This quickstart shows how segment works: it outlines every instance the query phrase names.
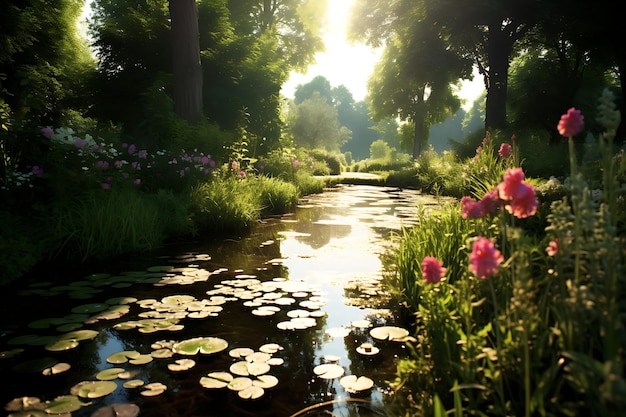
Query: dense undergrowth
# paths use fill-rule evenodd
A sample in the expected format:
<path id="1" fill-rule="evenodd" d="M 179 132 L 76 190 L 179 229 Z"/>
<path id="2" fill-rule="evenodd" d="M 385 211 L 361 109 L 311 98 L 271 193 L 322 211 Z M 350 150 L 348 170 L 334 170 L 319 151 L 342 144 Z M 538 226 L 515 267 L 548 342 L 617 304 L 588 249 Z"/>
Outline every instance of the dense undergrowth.
<path id="1" fill-rule="evenodd" d="M 559 133 L 569 139 L 570 174 L 564 181 L 525 179 L 516 142 L 496 148 L 488 135 L 471 163 L 451 177 L 441 171 L 436 178 L 466 179 L 472 183 L 469 188 L 460 184 L 461 203 L 422 215 L 418 225 L 399 236 L 399 248 L 391 263 L 389 284 L 411 314 L 417 342 L 410 344 L 410 358 L 399 362 L 394 386 L 395 394 L 388 399 L 390 415 L 479 416 L 618 416 L 626 414 L 626 353 L 626 317 L 624 265 L 624 221 L 625 167 L 622 151 L 612 145 L 620 117 L 608 92 L 601 99 L 597 119 L 607 130 L 597 138 L 597 173 L 587 168 L 584 176 L 575 155 L 573 136 L 581 132 L 583 117 L 573 108 L 559 122 Z"/>

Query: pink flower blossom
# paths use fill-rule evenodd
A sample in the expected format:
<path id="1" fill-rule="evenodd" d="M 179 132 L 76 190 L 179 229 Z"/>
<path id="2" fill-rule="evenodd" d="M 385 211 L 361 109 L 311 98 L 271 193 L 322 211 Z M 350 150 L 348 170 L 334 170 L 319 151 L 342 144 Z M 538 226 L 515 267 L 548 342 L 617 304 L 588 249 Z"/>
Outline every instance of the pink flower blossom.
<path id="1" fill-rule="evenodd" d="M 102 183 L 101 185 L 102 189 L 103 189 L 107 190 L 111 188 L 111 185 L 108 183 Z"/>
<path id="2" fill-rule="evenodd" d="M 128 148 L 128 153 L 130 154 L 134 154 L 136 150 L 136 146 L 133 144 L 131 144 Z"/>
<path id="3" fill-rule="evenodd" d="M 484 216 L 484 209 L 482 204 L 480 201 L 476 201 L 468 196 L 464 196 L 461 200 L 461 214 L 464 219 L 471 218 L 480 218 Z"/>
<path id="4" fill-rule="evenodd" d="M 509 212 L 518 218 L 525 218 L 535 214 L 538 206 L 538 202 L 535 191 L 533 186 L 524 182 L 525 175 L 521 168 L 508 169 L 505 174 L 503 182 L 498 185 L 499 197 L 506 202 L 505 207 Z"/>
<path id="5" fill-rule="evenodd" d="M 565 137 L 574 136 L 581 132 L 584 126 L 584 117 L 578 109 L 572 108 L 568 109 L 566 114 L 562 115 L 557 127 L 558 133 Z"/>
<path id="6" fill-rule="evenodd" d="M 107 169 L 109 167 L 109 163 L 106 161 L 97 161 L 96 164 L 99 167 L 103 169 Z"/>
<path id="7" fill-rule="evenodd" d="M 237 162 L 235 161 L 233 161 L 231 165 L 231 167 L 233 170 L 237 170 L 238 166 Z"/>
<path id="8" fill-rule="evenodd" d="M 480 202 L 482 206 L 483 214 L 495 214 L 498 208 L 502 205 L 502 201 L 500 199 L 498 189 L 494 188 L 486 193 Z"/>
<path id="9" fill-rule="evenodd" d="M 203 156 L 201 159 L 201 163 L 205 165 L 209 163 L 209 158 L 207 156 Z"/>
<path id="10" fill-rule="evenodd" d="M 422 270 L 425 283 L 437 283 L 442 279 L 446 272 L 446 268 L 443 268 L 443 262 L 438 261 L 438 258 L 428 256 L 423 259 L 422 264 Z"/>
<path id="11" fill-rule="evenodd" d="M 238 175 L 242 178 L 245 178 L 246 177 L 246 173 L 243 171 L 239 171 Z"/>
<path id="12" fill-rule="evenodd" d="M 498 265 L 503 262 L 504 258 L 500 251 L 496 249 L 493 243 L 488 239 L 484 237 L 478 237 L 478 239 L 474 242 L 471 254 L 469 258 L 470 264 L 468 269 L 479 278 L 484 279 L 498 272 Z"/>
<path id="13" fill-rule="evenodd" d="M 75 143 L 74 141 L 74 146 L 79 149 L 85 147 L 87 144 L 88 143 L 84 140 L 80 138 L 76 138 Z"/>
<path id="14" fill-rule="evenodd" d="M 559 247 L 558 242 L 559 244 L 558 238 L 556 238 L 549 242 L 549 243 L 547 247 L 546 248 L 546 252 L 548 256 L 555 256 L 558 252 Z"/>
<path id="15" fill-rule="evenodd" d="M 149 153 L 145 150 L 140 150 L 137 155 L 139 159 L 146 159 L 148 154 Z"/>
<path id="16" fill-rule="evenodd" d="M 507 158 L 511 156 L 512 150 L 511 146 L 510 145 L 506 143 L 502 143 L 499 149 L 498 153 L 501 158 Z"/>
<path id="17" fill-rule="evenodd" d="M 216 162 L 214 160 L 210 160 L 209 163 L 210 167 L 214 168 L 216 166 Z"/>
<path id="18" fill-rule="evenodd" d="M 133 183 L 133 184 L 137 186 L 141 184 L 141 179 L 138 178 L 134 180 Z"/>
<path id="19" fill-rule="evenodd" d="M 54 133 L 53 129 L 47 126 L 46 127 L 42 127 L 40 130 L 43 135 L 44 136 L 49 139 L 54 135 Z"/>

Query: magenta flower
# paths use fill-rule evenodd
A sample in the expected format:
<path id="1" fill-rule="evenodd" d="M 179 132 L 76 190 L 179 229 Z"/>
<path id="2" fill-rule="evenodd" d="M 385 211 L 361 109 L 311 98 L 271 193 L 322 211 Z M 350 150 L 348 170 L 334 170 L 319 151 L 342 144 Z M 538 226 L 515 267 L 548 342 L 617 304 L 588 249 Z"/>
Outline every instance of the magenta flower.
<path id="1" fill-rule="evenodd" d="M 79 149 L 85 147 L 87 144 L 88 143 L 84 140 L 80 138 L 76 138 L 75 143 L 74 141 L 74 146 Z"/>
<path id="2" fill-rule="evenodd" d="M 508 169 L 505 174 L 503 182 L 498 185 L 499 197 L 506 202 L 505 207 L 510 213 L 519 218 L 525 218 L 535 214 L 538 206 L 538 202 L 535 191 L 533 186 L 524 182 L 525 175 L 521 168 Z"/>
<path id="3" fill-rule="evenodd" d="M 484 237 L 478 237 L 478 239 L 474 242 L 471 254 L 469 258 L 470 263 L 469 270 L 481 279 L 485 279 L 498 272 L 498 265 L 504 261 L 503 256 L 500 251 L 496 249 L 493 243 L 488 239 Z"/>
<path id="4" fill-rule="evenodd" d="M 511 145 L 510 145 L 506 143 L 502 143 L 499 149 L 498 153 L 501 158 L 507 158 L 511 156 L 512 150 Z"/>
<path id="5" fill-rule="evenodd" d="M 425 283 L 437 283 L 442 279 L 446 272 L 446 268 L 443 268 L 443 262 L 438 261 L 438 258 L 428 256 L 423 259 L 422 264 L 422 270 Z"/>
<path id="6" fill-rule="evenodd" d="M 483 214 L 495 214 L 498 208 L 502 205 L 502 201 L 500 199 L 498 189 L 494 188 L 485 194 L 480 202 L 482 206 Z"/>
<path id="7" fill-rule="evenodd" d="M 214 160 L 210 160 L 209 163 L 209 164 L 213 169 L 216 165 L 216 162 Z"/>
<path id="8" fill-rule="evenodd" d="M 233 170 L 237 170 L 238 166 L 237 162 L 235 161 L 233 161 L 231 165 L 231 167 Z"/>
<path id="9" fill-rule="evenodd" d="M 201 159 L 201 163 L 204 165 L 208 164 L 209 162 L 209 158 L 207 156 L 203 156 Z"/>
<path id="10" fill-rule="evenodd" d="M 133 183 L 133 184 L 137 186 L 141 184 L 141 179 L 138 178 L 134 180 Z"/>
<path id="11" fill-rule="evenodd" d="M 41 133 L 47 138 L 50 139 L 54 134 L 54 133 L 53 129 L 47 126 L 40 129 Z"/>
<path id="12" fill-rule="evenodd" d="M 102 189 L 103 189 L 107 190 L 111 188 L 111 185 L 108 183 L 102 183 L 101 185 Z"/>
<path id="13" fill-rule="evenodd" d="M 484 210 L 483 205 L 481 201 L 476 201 L 468 196 L 464 196 L 461 200 L 461 214 L 464 219 L 471 218 L 479 218 L 483 217 L 485 213 Z"/>
<path id="14" fill-rule="evenodd" d="M 133 144 L 132 144 L 128 146 L 128 153 L 130 154 L 134 154 L 136 150 L 136 146 Z"/>
<path id="15" fill-rule="evenodd" d="M 146 159 L 148 154 L 149 153 L 145 150 L 140 150 L 138 153 L 138 158 L 142 159 Z"/>
<path id="16" fill-rule="evenodd" d="M 97 161 L 96 164 L 99 168 L 106 169 L 109 167 L 109 163 L 106 161 Z"/>
<path id="17" fill-rule="evenodd" d="M 558 252 L 559 247 L 558 242 L 559 244 L 558 238 L 553 239 L 555 240 L 550 241 L 547 247 L 546 248 L 546 252 L 548 256 L 555 256 Z"/>
<path id="18" fill-rule="evenodd" d="M 574 136 L 581 132 L 584 126 L 584 117 L 579 110 L 572 107 L 568 110 L 566 114 L 562 115 L 557 127 L 558 133 L 565 137 L 569 137 Z"/>
<path id="19" fill-rule="evenodd" d="M 238 174 L 241 178 L 245 178 L 246 177 L 246 173 L 244 171 L 240 171 Z"/>

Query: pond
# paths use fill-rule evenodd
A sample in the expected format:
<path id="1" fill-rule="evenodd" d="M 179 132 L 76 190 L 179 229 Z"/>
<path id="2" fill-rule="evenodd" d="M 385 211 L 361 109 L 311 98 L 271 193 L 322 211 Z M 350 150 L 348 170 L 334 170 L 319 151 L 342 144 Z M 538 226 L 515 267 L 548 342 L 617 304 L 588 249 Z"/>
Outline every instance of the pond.
<path id="1" fill-rule="evenodd" d="M 4 294 L 0 314 L 0 369 L 3 381 L 0 399 L 10 415 L 135 416 L 283 416 L 348 415 L 371 416 L 386 415 L 384 397 L 391 394 L 387 382 L 393 379 L 398 359 L 405 356 L 408 332 L 398 320 L 399 307 L 382 289 L 383 257 L 394 244 L 393 235 L 416 222 L 418 207 L 437 206 L 442 201 L 410 190 L 362 185 L 341 185 L 302 200 L 294 214 L 264 220 L 246 236 L 218 241 L 209 239 L 170 246 L 162 253 L 117 260 L 104 265 L 52 267 L 17 294 Z"/>

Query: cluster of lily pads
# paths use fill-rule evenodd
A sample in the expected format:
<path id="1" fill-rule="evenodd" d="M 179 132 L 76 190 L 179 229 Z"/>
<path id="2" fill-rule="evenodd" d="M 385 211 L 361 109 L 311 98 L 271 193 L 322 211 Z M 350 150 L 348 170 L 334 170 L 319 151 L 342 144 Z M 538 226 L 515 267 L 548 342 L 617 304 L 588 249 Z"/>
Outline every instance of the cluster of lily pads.
<path id="1" fill-rule="evenodd" d="M 9 345 L 43 346 L 48 352 L 59 352 L 77 348 L 81 342 L 95 338 L 99 331 L 80 328 L 105 320 L 118 320 L 128 314 L 133 306 L 141 310 L 134 319 L 117 322 L 111 327 L 118 331 L 136 330 L 141 333 L 174 332 L 184 329 L 184 320 L 195 320 L 218 316 L 227 302 L 241 301 L 254 317 L 272 317 L 284 310 L 288 319 L 277 322 L 276 327 L 285 331 L 303 330 L 317 326 L 317 319 L 327 315 L 322 309 L 327 301 L 318 290 L 302 282 L 277 277 L 263 282 L 255 276 L 238 272 L 230 279 L 223 279 L 206 292 L 207 297 L 199 299 L 189 294 L 168 295 L 160 299 L 137 299 L 133 297 L 115 297 L 102 302 L 85 304 L 75 307 L 65 316 L 35 320 L 27 326 L 33 330 L 55 330 L 59 335 L 29 334 L 14 337 L 8 340 Z M 166 364 L 170 372 L 185 372 L 197 364 L 190 356 L 201 354 L 214 354 L 228 349 L 228 341 L 215 337 L 195 337 L 181 341 L 161 340 L 151 344 L 152 352 L 146 353 L 130 350 L 113 353 L 106 359 L 113 367 L 98 372 L 93 380 L 80 381 L 70 389 L 70 393 L 48 401 L 33 397 L 16 398 L 4 406 L 11 416 L 42 416 L 50 414 L 68 416 L 74 411 L 91 404 L 92 400 L 107 396 L 119 388 L 117 380 L 122 380 L 121 386 L 126 389 L 139 389 L 141 396 L 152 397 L 166 392 L 167 386 L 160 382 L 147 382 L 136 377 L 139 371 L 132 366 L 144 365 L 156 359 L 168 359 L 178 355 L 185 356 Z M 24 291 L 22 295 L 57 295 L 78 299 L 89 298 L 101 292 L 103 287 L 124 288 L 134 284 L 148 284 L 156 286 L 178 285 L 183 286 L 207 281 L 210 277 L 228 271 L 222 268 L 212 272 L 196 266 L 155 266 L 143 271 L 132 272 L 119 275 L 94 274 L 69 285 L 55 286 L 48 283 L 39 283 Z M 228 389 L 237 393 L 238 397 L 248 400 L 261 398 L 266 391 L 278 385 L 278 378 L 269 373 L 272 368 L 283 364 L 283 359 L 272 356 L 284 348 L 274 343 L 268 343 L 255 350 L 245 347 L 232 348 L 228 353 L 235 360 L 227 370 L 213 371 L 200 378 L 199 384 L 206 389 Z M 345 369 L 338 365 L 339 358 L 329 358 L 313 370 L 320 379 L 340 378 L 340 384 L 349 394 L 369 391 L 375 383 L 365 376 L 345 375 Z M 40 372 L 44 375 L 54 375 L 68 371 L 72 365 L 49 357 L 29 361 L 12 367 L 15 371 Z M 370 329 L 372 339 L 396 341 L 410 340 L 408 331 L 396 327 L 384 326 Z M 97 410 L 92 416 L 118 415 L 137 416 L 140 408 L 134 404 L 111 404 Z M 380 349 L 371 343 L 363 343 L 356 349 L 359 354 L 367 356 L 379 353 Z M 345 337 L 351 332 L 351 328 L 329 329 L 326 333 L 332 337 Z M 25 349 L 18 347 L 0 353 L 0 358 L 18 357 Z M 367 319 L 350 323 L 352 328 L 370 328 L 372 324 Z M 190 262 L 211 259 L 206 255 L 184 259 Z"/>

